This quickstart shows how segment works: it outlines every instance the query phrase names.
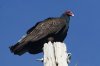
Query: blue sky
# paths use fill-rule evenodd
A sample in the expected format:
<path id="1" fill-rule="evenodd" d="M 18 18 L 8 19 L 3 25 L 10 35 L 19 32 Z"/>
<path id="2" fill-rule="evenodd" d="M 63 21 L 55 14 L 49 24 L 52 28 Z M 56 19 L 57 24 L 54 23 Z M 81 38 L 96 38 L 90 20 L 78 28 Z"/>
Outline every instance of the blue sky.
<path id="1" fill-rule="evenodd" d="M 61 15 L 64 11 L 69 9 L 73 11 L 75 15 L 74 17 L 71 17 L 70 24 L 70 26 L 67 38 L 65 39 L 65 43 L 66 41 L 68 47 L 68 51 L 72 53 L 72 57 L 71 62 L 69 65 L 70 66 L 75 66 L 76 63 L 79 66 L 100 66 L 100 34 L 100 1 L 98 0 L 0 0 L 0 66 L 38 66 L 42 66 L 44 65 L 40 62 L 36 61 L 37 58 L 41 58 L 43 56 L 42 52 L 41 54 L 33 55 L 27 53 L 21 56 L 18 56 L 14 55 L 10 52 L 8 47 L 14 44 L 19 40 L 21 36 L 25 34 L 25 32 L 37 22 L 42 20 L 48 17 L 56 17 Z"/>

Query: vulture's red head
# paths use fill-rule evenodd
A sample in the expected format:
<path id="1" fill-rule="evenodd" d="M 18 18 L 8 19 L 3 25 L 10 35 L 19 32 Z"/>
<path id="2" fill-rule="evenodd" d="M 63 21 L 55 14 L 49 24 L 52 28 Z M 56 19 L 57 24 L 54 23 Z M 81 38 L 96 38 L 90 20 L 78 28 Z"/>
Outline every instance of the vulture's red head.
<path id="1" fill-rule="evenodd" d="M 73 12 L 69 10 L 67 10 L 64 14 L 68 15 L 69 16 L 74 16 Z"/>

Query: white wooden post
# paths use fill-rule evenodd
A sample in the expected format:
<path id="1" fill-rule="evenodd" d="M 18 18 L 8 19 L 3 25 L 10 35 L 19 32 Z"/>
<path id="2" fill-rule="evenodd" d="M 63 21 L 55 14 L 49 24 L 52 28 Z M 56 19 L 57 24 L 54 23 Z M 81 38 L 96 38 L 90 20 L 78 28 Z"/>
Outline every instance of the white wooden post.
<path id="1" fill-rule="evenodd" d="M 65 44 L 60 42 L 53 42 L 55 43 L 47 42 L 49 43 L 45 43 L 44 46 L 43 50 L 44 54 L 43 63 L 44 61 L 44 66 L 68 66 L 68 62 L 70 62 L 69 56 L 70 57 L 72 56 L 68 55 L 71 53 L 67 53 L 67 49 Z"/>

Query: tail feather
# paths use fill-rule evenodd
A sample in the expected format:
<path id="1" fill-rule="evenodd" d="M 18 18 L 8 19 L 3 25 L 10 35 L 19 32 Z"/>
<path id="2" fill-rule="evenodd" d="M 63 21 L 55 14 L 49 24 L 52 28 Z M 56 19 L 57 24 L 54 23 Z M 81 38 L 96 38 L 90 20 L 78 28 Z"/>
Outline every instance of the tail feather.
<path id="1" fill-rule="evenodd" d="M 24 54 L 27 50 L 24 45 L 18 42 L 18 43 L 13 46 L 9 47 L 11 52 L 15 54 L 16 55 L 20 55 Z"/>

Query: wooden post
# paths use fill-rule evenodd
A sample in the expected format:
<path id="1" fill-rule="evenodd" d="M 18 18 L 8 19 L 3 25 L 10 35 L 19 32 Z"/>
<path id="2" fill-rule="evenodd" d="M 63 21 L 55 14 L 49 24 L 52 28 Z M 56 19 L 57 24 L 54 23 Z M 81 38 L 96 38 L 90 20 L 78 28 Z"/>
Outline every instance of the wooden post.
<path id="1" fill-rule="evenodd" d="M 70 53 L 67 53 L 67 49 L 65 44 L 60 42 L 53 42 L 55 43 L 47 42 L 49 43 L 45 43 L 44 46 L 43 50 L 44 54 L 43 63 L 44 61 L 44 66 L 68 66 L 69 61 L 70 63 L 70 58 L 68 58 L 72 56 L 71 55 Z"/>

